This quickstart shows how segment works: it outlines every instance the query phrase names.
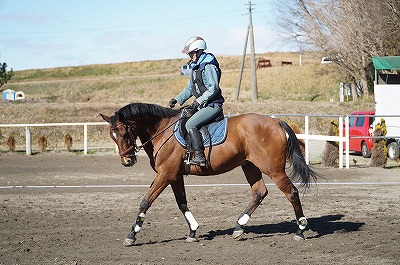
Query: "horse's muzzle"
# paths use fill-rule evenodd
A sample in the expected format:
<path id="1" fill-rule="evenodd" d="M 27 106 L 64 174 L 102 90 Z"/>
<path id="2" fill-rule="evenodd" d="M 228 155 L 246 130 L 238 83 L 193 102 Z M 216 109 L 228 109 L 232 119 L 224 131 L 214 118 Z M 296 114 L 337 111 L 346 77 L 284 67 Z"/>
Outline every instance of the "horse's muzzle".
<path id="1" fill-rule="evenodd" d="M 133 156 L 121 156 L 121 162 L 123 166 L 128 167 L 132 167 L 137 161 L 137 159 L 135 155 L 131 155 Z"/>

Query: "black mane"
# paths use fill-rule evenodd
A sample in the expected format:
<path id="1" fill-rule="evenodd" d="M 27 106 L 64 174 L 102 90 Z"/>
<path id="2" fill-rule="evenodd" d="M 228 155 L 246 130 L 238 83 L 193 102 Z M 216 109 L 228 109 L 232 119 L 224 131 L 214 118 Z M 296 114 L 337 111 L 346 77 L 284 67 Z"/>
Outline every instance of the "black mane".
<path id="1" fill-rule="evenodd" d="M 164 118 L 171 118 L 177 116 L 180 112 L 179 110 L 175 110 L 170 108 L 166 108 L 158 105 L 145 103 L 132 103 L 123 107 L 119 110 L 117 111 L 116 116 L 117 116 L 121 119 L 125 120 L 129 120 L 130 117 L 135 116 L 151 116 L 155 118 L 156 120 L 160 120 Z"/>

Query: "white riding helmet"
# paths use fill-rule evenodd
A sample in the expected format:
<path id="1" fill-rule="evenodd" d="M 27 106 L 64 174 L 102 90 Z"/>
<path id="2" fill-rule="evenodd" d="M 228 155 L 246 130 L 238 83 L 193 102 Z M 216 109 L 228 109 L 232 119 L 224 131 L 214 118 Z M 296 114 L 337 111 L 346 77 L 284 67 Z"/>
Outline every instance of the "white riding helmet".
<path id="1" fill-rule="evenodd" d="M 204 39 L 198 36 L 193 36 L 195 37 L 192 37 L 186 41 L 184 48 L 182 51 L 182 53 L 187 54 L 192 51 L 202 50 L 206 50 L 207 48 L 206 41 L 205 43 Z"/>

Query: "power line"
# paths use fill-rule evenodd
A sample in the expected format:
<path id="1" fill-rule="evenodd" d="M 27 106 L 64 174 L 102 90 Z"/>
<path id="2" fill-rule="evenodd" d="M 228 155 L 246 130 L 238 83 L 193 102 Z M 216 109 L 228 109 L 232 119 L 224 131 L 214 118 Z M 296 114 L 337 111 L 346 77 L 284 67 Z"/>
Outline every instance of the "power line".
<path id="1" fill-rule="evenodd" d="M 204 15 L 196 17 L 189 17 L 181 18 L 177 19 L 163 20 L 152 22 L 135 24 L 122 26 L 108 27 L 89 28 L 81 29 L 61 30 L 49 31 L 45 31 L 31 32 L 33 31 L 25 32 L 0 32 L 0 36 L 3 35 L 43 35 L 65 33 L 90 32 L 97 31 L 110 30 L 130 28 L 135 28 L 140 27 L 162 25 L 180 23 L 184 22 L 186 23 L 182 25 L 199 24 L 204 23 L 204 19 L 211 21 L 225 20 L 225 19 L 237 17 L 242 15 L 235 12 L 227 11 L 225 12 L 212 14 L 208 15 Z M 130 31 L 143 30 L 143 28 L 139 29 L 131 30 L 133 29 L 127 30 Z"/>

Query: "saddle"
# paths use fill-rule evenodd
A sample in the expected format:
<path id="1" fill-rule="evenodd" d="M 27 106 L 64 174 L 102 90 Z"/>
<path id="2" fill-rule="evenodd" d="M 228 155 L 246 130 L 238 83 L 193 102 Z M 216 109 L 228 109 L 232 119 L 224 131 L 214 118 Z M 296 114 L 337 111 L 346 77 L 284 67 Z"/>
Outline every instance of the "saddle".
<path id="1" fill-rule="evenodd" d="M 201 132 L 204 147 L 209 147 L 208 157 L 207 160 L 209 161 L 210 156 L 212 147 L 221 144 L 225 141 L 227 134 L 227 130 L 228 122 L 226 117 L 225 119 L 223 113 L 219 114 L 212 122 L 201 127 L 199 131 Z M 190 141 L 189 135 L 185 127 L 186 122 L 192 115 L 191 109 L 183 109 L 180 118 L 179 122 L 175 124 L 174 129 L 174 137 L 182 147 L 186 149 L 185 163 L 189 166 L 191 155 L 192 149 Z"/>

